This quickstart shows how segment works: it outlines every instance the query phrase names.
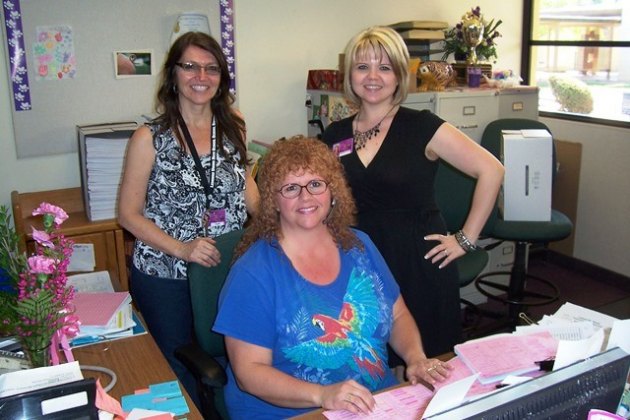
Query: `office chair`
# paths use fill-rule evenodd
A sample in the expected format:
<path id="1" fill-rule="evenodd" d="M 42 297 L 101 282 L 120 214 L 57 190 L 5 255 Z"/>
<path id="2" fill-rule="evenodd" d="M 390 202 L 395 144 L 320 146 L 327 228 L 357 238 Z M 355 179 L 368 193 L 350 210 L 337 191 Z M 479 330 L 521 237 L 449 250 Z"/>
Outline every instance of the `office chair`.
<path id="1" fill-rule="evenodd" d="M 459 171 L 444 161 L 440 161 L 438 167 L 434 184 L 436 201 L 447 226 L 447 230 L 452 233 L 456 232 L 462 228 L 471 206 L 476 180 Z M 481 248 L 468 253 L 454 261 L 458 270 L 460 290 L 473 282 L 485 268 L 489 259 L 488 252 Z M 474 330 L 480 319 L 480 312 L 476 305 L 460 296 L 461 303 L 465 305 L 465 314 L 463 322 L 464 333 Z M 483 230 L 482 235 L 489 230 L 497 216 L 496 205 Z"/>
<path id="2" fill-rule="evenodd" d="M 230 268 L 234 249 L 242 236 L 244 230 L 236 230 L 214 238 L 215 245 L 221 254 L 221 263 L 215 267 L 207 268 L 195 263 L 190 263 L 187 270 L 191 297 L 194 326 L 194 342 L 176 349 L 175 355 L 193 374 L 196 380 L 201 404 L 200 411 L 205 419 L 215 419 L 228 418 L 223 398 L 223 388 L 227 381 L 225 370 L 226 360 L 226 353 L 223 335 L 215 333 L 212 329 L 218 310 L 218 301 L 219 295 Z"/>
<path id="3" fill-rule="evenodd" d="M 479 291 L 490 299 L 501 302 L 508 305 L 509 310 L 504 322 L 511 327 L 515 327 L 519 320 L 519 313 L 529 306 L 536 306 L 545 305 L 553 302 L 559 298 L 559 290 L 551 281 L 529 274 L 527 270 L 528 249 L 530 244 L 543 244 L 564 239 L 572 233 L 573 225 L 569 218 L 561 212 L 552 209 L 550 221 L 508 221 L 499 217 L 494 224 L 490 236 L 497 239 L 515 242 L 515 251 L 514 264 L 511 272 L 496 272 L 488 273 L 475 280 L 475 286 Z M 536 120 L 522 119 L 498 119 L 487 125 L 482 136 L 481 145 L 491 152 L 494 156 L 500 159 L 502 137 L 501 130 L 543 129 L 550 131 L 546 125 Z M 493 276 L 509 274 L 510 278 L 507 286 L 499 282 L 487 280 Z M 526 288 L 528 280 L 538 284 L 539 291 Z M 553 147 L 552 161 L 554 166 L 553 174 L 555 170 L 555 147 Z M 500 318 L 506 315 L 498 314 Z"/>

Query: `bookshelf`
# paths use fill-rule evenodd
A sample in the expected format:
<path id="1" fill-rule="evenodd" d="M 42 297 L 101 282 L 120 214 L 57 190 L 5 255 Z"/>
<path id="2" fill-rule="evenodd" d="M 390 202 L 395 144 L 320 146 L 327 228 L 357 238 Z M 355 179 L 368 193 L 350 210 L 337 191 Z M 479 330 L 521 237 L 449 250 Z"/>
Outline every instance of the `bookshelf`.
<path id="1" fill-rule="evenodd" d="M 31 226 L 42 230 L 41 217 L 34 217 L 30 213 L 43 202 L 48 202 L 64 209 L 69 217 L 61 226 L 60 232 L 76 244 L 92 244 L 94 249 L 95 264 L 94 271 L 108 270 L 115 289 L 125 291 L 129 290 L 126 255 L 130 253 L 133 238 L 113 219 L 90 221 L 87 216 L 84 205 L 81 187 L 74 188 L 22 193 L 14 190 L 11 194 L 12 207 L 16 233 L 19 237 L 21 251 L 34 252 L 34 243 L 31 232 Z"/>

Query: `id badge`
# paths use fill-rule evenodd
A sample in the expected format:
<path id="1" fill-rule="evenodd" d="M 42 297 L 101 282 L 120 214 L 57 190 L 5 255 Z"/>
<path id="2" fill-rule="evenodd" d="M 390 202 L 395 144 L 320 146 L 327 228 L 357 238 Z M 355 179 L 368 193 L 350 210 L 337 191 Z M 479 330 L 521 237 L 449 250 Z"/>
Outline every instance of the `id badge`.
<path id="1" fill-rule="evenodd" d="M 226 212 L 223 208 L 221 209 L 210 209 L 205 211 L 204 218 L 204 224 L 207 231 L 211 232 L 218 229 L 220 230 L 226 223 Z"/>
<path id="2" fill-rule="evenodd" d="M 340 142 L 333 144 L 332 149 L 333 152 L 339 157 L 341 157 L 349 154 L 352 153 L 353 147 L 353 138 L 350 138 L 342 140 Z"/>

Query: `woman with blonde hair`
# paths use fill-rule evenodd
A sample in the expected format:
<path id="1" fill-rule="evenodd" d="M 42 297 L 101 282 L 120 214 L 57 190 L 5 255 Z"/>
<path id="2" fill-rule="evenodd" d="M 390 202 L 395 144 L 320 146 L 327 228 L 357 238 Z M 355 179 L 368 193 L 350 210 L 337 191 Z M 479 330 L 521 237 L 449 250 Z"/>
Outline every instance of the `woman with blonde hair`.
<path id="1" fill-rule="evenodd" d="M 407 97 L 409 55 L 403 40 L 397 32 L 387 27 L 373 27 L 362 31 L 352 38 L 346 47 L 344 89 L 346 95 L 360 110 L 354 115 L 329 125 L 323 135 L 324 142 L 338 153 L 358 207 L 358 228 L 369 235 L 385 259 L 400 287 L 401 293 L 422 333 L 428 356 L 435 356 L 452 350 L 461 338 L 459 287 L 457 269 L 453 261 L 475 248 L 475 243 L 494 205 L 505 170 L 495 157 L 456 128 L 428 110 L 419 111 L 401 106 Z M 435 199 L 434 181 L 440 159 L 477 180 L 471 208 L 463 227 L 459 232 L 448 233 Z M 401 362 L 393 357 L 389 360 L 395 365 Z"/>

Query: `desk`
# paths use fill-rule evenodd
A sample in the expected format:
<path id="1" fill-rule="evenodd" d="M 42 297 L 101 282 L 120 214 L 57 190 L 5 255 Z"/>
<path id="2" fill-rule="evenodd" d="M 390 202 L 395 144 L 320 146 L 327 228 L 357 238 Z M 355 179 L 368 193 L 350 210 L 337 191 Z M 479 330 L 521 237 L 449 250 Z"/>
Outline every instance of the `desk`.
<path id="1" fill-rule="evenodd" d="M 327 420 L 323 413 L 324 409 L 319 409 L 291 418 L 294 420 Z M 445 362 L 453 358 L 456 355 L 452 352 L 449 352 L 436 357 L 438 359 Z M 398 385 L 393 386 L 389 388 L 378 391 L 380 392 L 388 391 L 401 386 L 405 386 L 409 384 L 407 381 L 406 383 L 402 383 Z"/>
<path id="2" fill-rule="evenodd" d="M 177 379 L 175 374 L 170 367 L 150 334 L 135 336 L 73 349 L 73 356 L 83 365 L 92 365 L 105 367 L 114 371 L 118 377 L 118 381 L 108 394 L 120 401 L 123 395 L 133 394 L 136 389 L 148 387 L 148 385 Z M 191 412 L 183 417 L 192 420 L 203 419 L 201 414 L 191 400 L 185 389 L 181 388 Z M 101 378 L 101 384 L 105 387 L 109 382 L 108 376 L 98 372 L 88 371 L 83 371 L 84 377 Z"/>

